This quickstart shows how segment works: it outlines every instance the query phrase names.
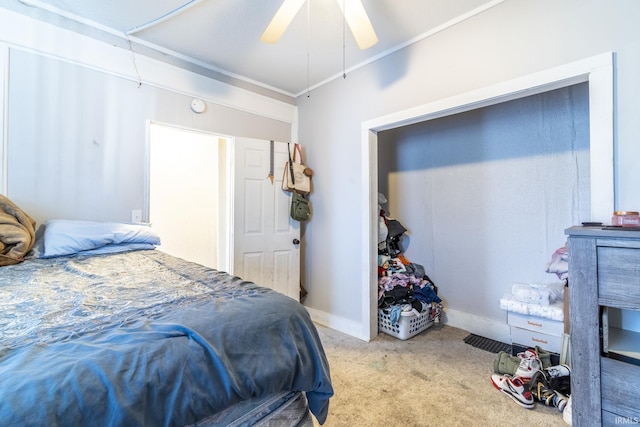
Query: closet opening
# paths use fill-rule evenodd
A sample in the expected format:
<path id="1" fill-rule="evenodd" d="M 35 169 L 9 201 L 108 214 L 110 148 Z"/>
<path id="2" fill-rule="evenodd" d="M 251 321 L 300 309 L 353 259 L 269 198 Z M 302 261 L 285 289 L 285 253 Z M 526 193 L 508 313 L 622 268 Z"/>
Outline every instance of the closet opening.
<path id="1" fill-rule="evenodd" d="M 455 123 L 455 116 L 469 112 L 473 116 L 478 109 L 537 95 L 563 88 L 565 92 L 578 91 L 576 96 L 580 97 L 580 89 L 588 98 L 588 121 L 586 153 L 581 160 L 570 153 L 577 165 L 574 174 L 585 173 L 588 183 L 581 197 L 583 205 L 569 214 L 570 221 L 606 221 L 614 209 L 613 166 L 613 58 L 611 54 L 602 55 L 500 84 L 366 122 L 362 125 L 363 170 L 370 170 L 369 174 L 363 178 L 365 212 L 363 212 L 363 234 L 365 253 L 363 277 L 370 279 L 363 284 L 362 294 L 363 298 L 363 338 L 369 340 L 377 335 L 377 248 L 378 192 L 387 190 L 378 184 L 378 160 L 379 144 L 385 144 L 389 135 L 402 133 L 406 126 L 413 125 L 412 129 L 419 129 L 421 125 L 416 124 L 442 118 Z M 494 339 L 505 341 L 506 326 L 480 315 L 474 315 L 474 310 L 463 305 L 445 314 L 446 323 Z M 514 158 L 523 157 L 524 164 L 519 160 L 507 165 L 503 173 L 508 173 L 508 168 L 537 167 L 547 164 L 544 159 L 537 163 L 526 156 L 527 148 L 514 145 L 510 149 Z M 465 215 L 473 215 L 482 203 L 491 203 L 490 199 L 483 202 L 476 193 L 468 195 L 452 193 L 452 197 L 467 197 L 471 205 L 463 212 L 455 213 L 452 217 L 464 221 Z M 397 185 L 405 185 L 413 179 L 422 180 L 412 169 L 403 175 L 404 182 Z M 433 234 L 422 237 L 413 236 L 413 245 L 419 244 L 418 239 L 424 239 L 427 246 Z M 477 154 L 467 152 L 461 156 L 469 160 L 480 159 Z M 518 191 L 525 181 L 516 181 L 510 191 Z M 493 147 L 497 152 L 491 161 L 500 162 L 500 147 Z M 442 283 L 442 296 L 446 299 L 446 284 Z M 464 201 L 458 201 L 451 206 L 464 207 Z M 530 209 L 524 199 L 520 199 L 524 209 Z M 494 242 L 488 250 L 499 251 Z M 478 172 L 467 169 L 465 173 L 472 175 Z M 412 215 L 412 221 L 418 220 L 420 215 Z M 455 224 L 454 220 L 444 225 L 450 227 Z M 430 230 L 437 230 L 438 225 L 434 223 Z M 424 185 L 417 182 L 417 187 L 424 190 Z M 449 146 L 443 150 L 456 150 Z M 498 307 L 499 295 L 494 303 Z M 437 179 L 447 179 L 444 174 Z M 391 217 L 395 213 L 390 209 Z M 413 224 L 404 224 L 410 228 Z"/>

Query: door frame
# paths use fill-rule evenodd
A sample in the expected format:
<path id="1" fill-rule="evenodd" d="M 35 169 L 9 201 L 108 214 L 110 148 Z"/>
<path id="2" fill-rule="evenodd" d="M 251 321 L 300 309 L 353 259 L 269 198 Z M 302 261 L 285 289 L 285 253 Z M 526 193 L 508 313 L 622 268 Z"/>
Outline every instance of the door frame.
<path id="1" fill-rule="evenodd" d="M 8 194 L 8 113 L 9 63 L 9 49 L 8 45 L 4 43 L 0 43 L 0 194 L 4 195 Z"/>
<path id="2" fill-rule="evenodd" d="M 377 213 L 376 209 L 378 197 L 378 132 L 451 115 L 585 82 L 589 83 L 591 220 L 606 221 L 614 210 L 614 90 L 614 54 L 609 52 L 455 96 L 362 122 L 361 127 L 361 165 L 363 172 L 360 192 L 363 209 L 361 213 L 363 254 L 361 275 L 363 279 L 361 294 L 361 338 L 368 341 L 378 334 L 377 315 Z"/>
<path id="3" fill-rule="evenodd" d="M 204 134 L 217 138 L 220 146 L 220 140 L 226 140 L 224 153 L 221 153 L 221 157 L 224 156 L 224 162 L 226 166 L 226 173 L 218 173 L 219 179 L 224 181 L 225 200 L 223 202 L 224 219 L 218 221 L 219 236 L 224 236 L 225 240 L 223 244 L 218 246 L 225 254 L 218 253 L 218 257 L 219 269 L 233 274 L 234 247 L 233 236 L 233 212 L 234 208 L 233 179 L 235 169 L 233 163 L 234 137 L 216 132 L 183 126 L 155 120 L 147 120 L 145 130 L 146 134 L 145 139 L 146 139 L 144 172 L 144 196 L 142 218 L 144 222 L 149 222 L 150 212 L 150 166 L 151 134 L 150 130 L 152 125 L 164 126 L 188 132 Z"/>

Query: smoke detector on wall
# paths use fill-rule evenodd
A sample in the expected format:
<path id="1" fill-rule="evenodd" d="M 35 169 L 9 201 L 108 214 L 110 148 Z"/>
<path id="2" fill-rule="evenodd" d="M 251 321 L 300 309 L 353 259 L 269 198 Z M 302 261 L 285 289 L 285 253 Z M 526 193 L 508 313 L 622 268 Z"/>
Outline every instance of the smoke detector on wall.
<path id="1" fill-rule="evenodd" d="M 199 114 L 205 111 L 206 107 L 206 105 L 203 100 L 196 98 L 194 98 L 191 102 L 190 106 L 192 111 Z"/>

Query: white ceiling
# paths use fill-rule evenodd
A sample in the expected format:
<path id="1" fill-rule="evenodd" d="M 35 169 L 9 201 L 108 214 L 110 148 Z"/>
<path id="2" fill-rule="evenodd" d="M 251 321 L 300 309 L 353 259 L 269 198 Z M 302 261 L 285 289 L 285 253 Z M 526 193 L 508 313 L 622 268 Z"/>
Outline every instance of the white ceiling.
<path id="1" fill-rule="evenodd" d="M 135 49 L 146 54 L 150 52 L 180 64 L 192 64 L 198 69 L 212 72 L 224 79 L 290 96 L 297 96 L 331 79 L 341 77 L 345 69 L 348 73 L 352 68 L 367 63 L 487 9 L 504 0 L 361 0 L 380 40 L 375 46 L 363 51 L 358 48 L 353 37 L 345 25 L 339 5 L 335 0 L 307 0 L 277 45 L 260 42 L 260 37 L 283 0 L 13 0 L 2 0 L 1 6 L 99 38 L 120 40 L 126 46 L 128 36 Z M 188 3 L 190 7 L 160 23 L 127 36 L 127 32 L 170 13 Z"/>

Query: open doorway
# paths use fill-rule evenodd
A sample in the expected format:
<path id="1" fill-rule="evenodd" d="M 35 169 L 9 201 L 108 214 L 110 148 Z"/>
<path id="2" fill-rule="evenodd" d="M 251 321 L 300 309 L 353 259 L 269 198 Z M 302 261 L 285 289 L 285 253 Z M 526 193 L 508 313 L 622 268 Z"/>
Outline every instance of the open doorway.
<path id="1" fill-rule="evenodd" d="M 230 184 L 228 155 L 230 141 L 228 137 L 191 129 L 150 122 L 148 126 L 148 137 L 147 212 L 146 217 L 161 237 L 162 243 L 159 249 L 166 253 L 216 269 L 230 272 L 230 260 L 228 188 Z"/>
<path id="2" fill-rule="evenodd" d="M 150 122 L 148 128 L 148 162 L 145 217 L 159 233 L 162 243 L 158 250 L 219 270 L 224 271 L 273 289 L 299 301 L 300 291 L 300 230 L 299 223 L 289 218 L 290 194 L 282 190 L 282 178 L 288 155 L 289 143 L 239 137 L 231 137 L 168 125 Z"/>
<path id="3" fill-rule="evenodd" d="M 362 213 L 363 237 L 364 255 L 362 276 L 370 279 L 363 281 L 362 294 L 362 314 L 363 338 L 370 340 L 377 335 L 377 243 L 378 157 L 378 132 L 451 115 L 580 83 L 589 82 L 590 154 L 590 182 L 591 220 L 605 221 L 614 209 L 613 152 L 613 54 L 605 54 L 534 74 L 493 86 L 474 91 L 368 121 L 362 124 L 362 169 L 370 174 L 363 174 L 362 191 L 365 208 Z M 448 316 L 449 324 L 473 332 L 481 328 L 486 336 L 495 336 L 500 339 L 501 331 L 496 330 L 496 324 L 458 312 L 458 316 Z"/>

